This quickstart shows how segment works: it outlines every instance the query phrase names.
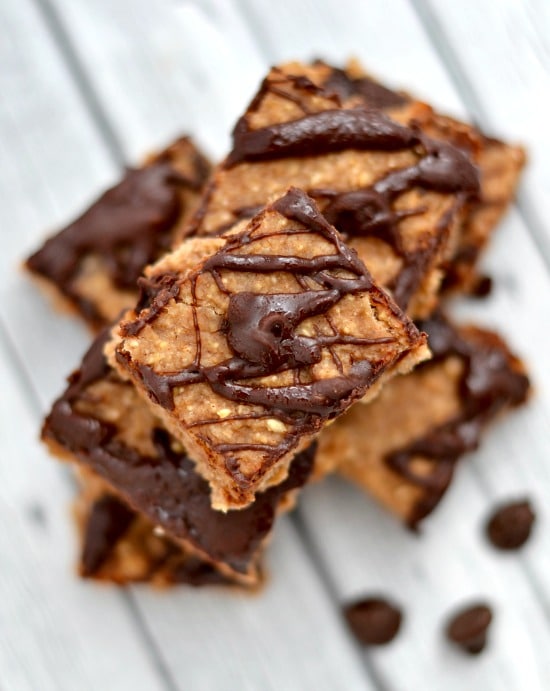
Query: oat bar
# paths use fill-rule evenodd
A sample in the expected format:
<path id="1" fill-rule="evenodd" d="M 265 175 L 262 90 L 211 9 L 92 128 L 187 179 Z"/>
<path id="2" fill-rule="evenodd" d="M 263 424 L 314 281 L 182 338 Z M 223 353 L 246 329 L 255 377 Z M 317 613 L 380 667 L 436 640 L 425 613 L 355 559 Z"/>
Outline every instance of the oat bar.
<path id="1" fill-rule="evenodd" d="M 136 311 L 127 314 L 113 340 L 111 356 L 123 377 L 130 377 L 172 434 L 183 443 L 212 488 L 212 507 L 223 510 L 246 506 L 252 502 L 257 492 L 284 481 L 293 455 L 304 449 L 327 422 L 343 412 L 356 400 L 372 396 L 386 378 L 398 372 L 406 371 L 428 355 L 424 336 L 372 280 L 368 270 L 304 192 L 294 188 L 247 223 L 222 236 L 190 239 L 148 271 L 142 282 L 143 297 Z"/>
<path id="2" fill-rule="evenodd" d="M 419 366 L 410 374 L 395 379 L 386 386 L 375 401 L 368 406 L 355 406 L 321 434 L 317 456 L 317 472 L 321 474 L 336 471 L 359 485 L 412 527 L 435 508 L 451 481 L 456 462 L 465 453 L 477 448 L 483 430 L 495 415 L 508 406 L 523 403 L 527 395 L 529 384 L 522 364 L 495 333 L 475 327 L 455 327 L 439 314 L 418 326 L 428 333 L 433 359 Z"/>
<path id="3" fill-rule="evenodd" d="M 458 243 L 451 259 L 445 266 L 444 289 L 465 291 L 473 289 L 476 283 L 476 264 L 494 229 L 513 201 L 519 180 L 526 158 L 523 148 L 486 135 L 476 127 L 436 112 L 429 108 L 424 117 L 417 117 L 417 123 L 429 136 L 446 141 L 467 151 L 474 156 L 479 168 L 481 188 L 478 199 L 471 198 L 466 215 L 460 227 Z M 317 64 L 328 71 L 323 86 L 329 91 L 336 93 L 343 103 L 359 97 L 366 105 L 388 111 L 394 114 L 401 108 L 407 109 L 416 99 L 407 93 L 394 91 L 381 84 L 368 75 L 357 61 L 350 61 L 345 70 L 334 68 L 318 60 Z"/>
<path id="4" fill-rule="evenodd" d="M 76 463 L 91 472 L 108 486 L 110 492 L 120 498 L 124 504 L 140 514 L 140 526 L 144 519 L 178 544 L 186 555 L 192 555 L 213 565 L 223 576 L 247 585 L 255 585 L 260 577 L 258 562 L 262 548 L 271 531 L 277 512 L 291 507 L 293 491 L 307 482 L 313 463 L 315 449 L 311 447 L 293 459 L 287 479 L 282 484 L 258 495 L 255 503 L 246 510 L 226 514 L 212 510 L 208 484 L 195 470 L 195 466 L 181 446 L 152 414 L 130 383 L 124 381 L 110 368 L 103 355 L 103 347 L 109 335 L 105 330 L 96 340 L 82 361 L 81 368 L 71 375 L 68 388 L 55 403 L 43 426 L 42 437 L 54 455 Z"/>
<path id="5" fill-rule="evenodd" d="M 445 263 L 455 252 L 460 224 L 464 219 L 469 201 L 479 195 L 479 172 L 475 163 L 476 145 L 466 146 L 467 133 L 461 133 L 461 147 L 429 134 L 429 127 L 435 116 L 432 109 L 421 102 L 401 99 L 386 111 L 367 106 L 363 96 L 355 94 L 343 99 L 332 85 L 324 86 L 334 70 L 321 62 L 310 65 L 291 63 L 271 70 L 244 116 L 238 121 L 233 133 L 233 147 L 229 155 L 215 170 L 200 206 L 191 224 L 184 229 L 187 235 L 216 235 L 242 219 L 249 217 L 292 185 L 304 190 L 316 200 L 328 220 L 347 236 L 350 246 L 356 249 L 377 282 L 392 292 L 398 305 L 415 317 L 426 317 L 435 306 Z"/>
<path id="6" fill-rule="evenodd" d="M 82 578 L 109 582 L 124 585 L 137 582 L 145 582 L 158 587 L 185 584 L 195 586 L 218 585 L 232 585 L 234 581 L 221 573 L 209 562 L 202 559 L 193 551 L 187 550 L 181 545 L 167 537 L 163 530 L 129 507 L 116 495 L 110 491 L 104 482 L 89 472 L 80 471 L 80 488 L 75 505 L 75 512 L 81 540 L 81 547 L 78 571 Z"/>
<path id="7" fill-rule="evenodd" d="M 101 195 L 85 213 L 64 229 L 50 238 L 26 262 L 27 268 L 59 297 L 86 319 L 94 329 L 113 321 L 122 310 L 135 304 L 137 297 L 137 280 L 145 267 L 166 252 L 195 207 L 211 166 L 189 138 L 182 137 L 156 156 L 151 157 L 142 167 L 127 170 L 121 182 Z"/>

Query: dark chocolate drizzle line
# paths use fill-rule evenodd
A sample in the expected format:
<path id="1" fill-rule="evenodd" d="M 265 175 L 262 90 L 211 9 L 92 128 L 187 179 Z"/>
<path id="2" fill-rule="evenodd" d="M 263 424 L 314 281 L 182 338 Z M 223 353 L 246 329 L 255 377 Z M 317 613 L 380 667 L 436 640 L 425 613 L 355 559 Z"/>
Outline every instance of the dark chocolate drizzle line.
<path id="1" fill-rule="evenodd" d="M 410 128 L 396 123 L 381 111 L 363 108 L 352 109 L 330 109 L 306 115 L 298 119 L 252 130 L 244 117 L 237 125 L 233 134 L 233 149 L 224 163 L 228 168 L 244 161 L 269 160 L 294 156 L 303 157 L 350 149 L 393 151 L 409 148 L 417 143 L 417 134 Z"/>
<path id="2" fill-rule="evenodd" d="M 464 363 L 464 370 L 459 383 L 462 411 L 458 416 L 402 448 L 387 455 L 386 462 L 391 468 L 412 483 L 426 490 L 426 494 L 415 509 L 408 523 L 413 527 L 434 508 L 450 483 L 456 462 L 464 453 L 475 450 L 478 446 L 483 429 L 491 418 L 506 405 L 518 405 L 525 401 L 529 388 L 529 381 L 526 375 L 514 370 L 510 362 L 510 357 L 503 346 L 488 338 L 484 344 L 464 336 L 439 313 L 432 318 L 417 325 L 428 334 L 428 342 L 434 358 L 423 366 L 428 367 L 453 355 L 460 357 Z M 433 471 L 428 475 L 416 474 L 412 468 L 415 457 L 423 457 L 435 461 Z"/>
<path id="3" fill-rule="evenodd" d="M 409 98 L 405 95 L 391 90 L 379 83 L 367 77 L 353 78 L 344 70 L 332 67 L 329 75 L 323 85 L 325 90 L 338 96 L 342 103 L 353 96 L 359 96 L 370 108 L 385 109 L 401 107 L 409 102 Z"/>
<path id="4" fill-rule="evenodd" d="M 27 265 L 30 270 L 53 281 L 61 291 L 75 303 L 88 319 L 99 324 L 103 321 L 92 302 L 80 296 L 74 286 L 74 281 L 85 258 L 91 254 L 100 256 L 105 263 L 110 276 L 117 287 L 132 290 L 136 288 L 136 283 L 144 268 L 170 249 L 171 229 L 181 214 L 181 199 L 180 192 L 182 188 L 198 189 L 203 183 L 206 170 L 205 160 L 198 156 L 201 163 L 194 179 L 179 174 L 167 158 L 168 154 L 156 162 L 139 169 L 127 169 L 122 181 L 107 191 L 81 216 L 62 231 L 49 239 L 42 247 L 27 260 Z"/>
<path id="5" fill-rule="evenodd" d="M 117 428 L 113 425 L 76 409 L 77 402 L 86 398 L 87 388 L 95 382 L 113 375 L 103 356 L 103 349 L 110 336 L 106 330 L 94 343 L 84 358 L 80 369 L 69 378 L 69 386 L 61 398 L 56 401 L 43 427 L 43 438 L 52 440 L 75 455 L 119 492 L 129 506 L 145 515 L 156 525 L 162 526 L 170 536 L 184 540 L 192 545 L 208 558 L 224 564 L 239 573 L 246 574 L 254 564 L 261 544 L 272 528 L 280 501 L 288 492 L 305 484 L 313 467 L 315 445 L 297 455 L 291 463 L 288 477 L 284 482 L 257 495 L 254 503 L 245 509 L 223 513 L 211 509 L 209 484 L 196 472 L 193 461 L 184 453 L 174 451 L 172 439 L 165 430 L 157 428 L 152 432 L 156 455 L 147 456 L 117 439 Z"/>
<path id="6" fill-rule="evenodd" d="M 296 104 L 305 114 L 310 111 L 299 95 L 288 91 L 284 88 L 290 84 L 295 91 L 305 93 L 309 95 L 320 95 L 327 98 L 333 98 L 336 106 L 338 102 L 338 96 L 335 94 L 329 94 L 324 86 L 315 83 L 305 75 L 294 75 L 288 74 L 275 67 L 267 78 L 263 80 L 258 91 L 253 98 L 246 109 L 246 113 L 256 112 L 261 107 L 263 100 L 268 93 L 274 93 Z M 273 72 L 278 72 L 278 78 L 273 78 Z M 240 119 L 235 126 L 233 132 L 239 127 Z"/>
<path id="7" fill-rule="evenodd" d="M 293 448 L 302 434 L 318 429 L 322 420 L 334 417 L 354 399 L 360 397 L 380 373 L 380 363 L 361 360 L 352 365 L 349 373 L 324 380 L 278 387 L 249 384 L 249 380 L 268 376 L 291 369 L 307 368 L 320 362 L 323 348 L 344 344 L 367 345 L 393 342 L 394 338 L 363 339 L 340 335 L 317 335 L 309 337 L 298 335 L 295 330 L 307 318 L 325 314 L 344 297 L 372 289 L 372 281 L 364 266 L 353 251 L 348 248 L 305 193 L 293 188 L 273 205 L 273 209 L 290 220 L 303 224 L 309 232 L 318 234 L 335 247 L 335 254 L 317 256 L 310 259 L 294 256 L 239 254 L 241 246 L 250 247 L 257 239 L 252 234 L 256 226 L 228 239 L 224 247 L 204 262 L 200 273 L 211 272 L 220 290 L 226 293 L 221 272 L 227 270 L 256 273 L 286 271 L 297 277 L 308 277 L 318 288 L 296 293 L 256 294 L 245 292 L 230 295 L 224 330 L 234 356 L 214 366 L 206 367 L 200 363 L 200 335 L 197 329 L 197 354 L 191 366 L 180 371 L 159 373 L 146 365 L 132 363 L 130 357 L 123 350 L 116 353 L 119 361 L 136 372 L 156 402 L 168 409 L 174 408 L 173 391 L 175 387 L 202 382 L 207 383 L 215 393 L 233 402 L 263 407 L 266 417 L 276 417 L 294 428 L 279 445 L 260 449 L 257 445 L 240 444 L 216 447 L 221 454 L 253 448 L 263 453 L 271 463 Z M 196 274 L 190 278 L 193 286 L 198 277 Z M 242 483 L 249 483 L 251 478 L 241 478 Z"/>
<path id="8" fill-rule="evenodd" d="M 313 197 L 324 197 L 329 200 L 323 211 L 324 216 L 347 237 L 376 237 L 386 242 L 403 261 L 403 267 L 391 288 L 398 305 L 405 309 L 414 294 L 432 256 L 437 237 L 430 240 L 422 250 L 408 251 L 403 243 L 399 223 L 403 218 L 423 213 L 424 208 L 404 211 L 393 210 L 393 203 L 400 194 L 413 187 L 447 193 L 464 193 L 464 202 L 467 195 L 476 193 L 479 182 L 476 169 L 471 165 L 465 153 L 450 144 L 425 139 L 424 144 L 427 155 L 414 165 L 391 172 L 368 187 L 349 192 L 339 193 L 332 190 L 311 190 Z M 450 219 L 445 214 L 440 222 L 437 235 L 443 232 Z"/>
<path id="9" fill-rule="evenodd" d="M 154 276 L 150 278 L 140 277 L 137 282 L 139 289 L 139 298 L 134 311 L 141 316 L 133 322 L 122 323 L 121 332 L 124 336 L 131 336 L 135 335 L 156 318 L 166 306 L 170 300 L 175 299 L 179 293 L 181 282 L 177 274 L 172 272 L 169 272 L 160 276 Z"/>

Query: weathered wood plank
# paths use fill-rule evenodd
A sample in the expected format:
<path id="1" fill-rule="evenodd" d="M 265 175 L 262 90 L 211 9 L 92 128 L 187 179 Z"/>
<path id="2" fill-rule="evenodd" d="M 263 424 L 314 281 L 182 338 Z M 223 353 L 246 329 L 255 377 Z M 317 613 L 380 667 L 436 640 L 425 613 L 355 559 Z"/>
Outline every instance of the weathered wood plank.
<path id="1" fill-rule="evenodd" d="M 2 251 L 0 255 L 0 272 L 3 277 L 33 245 L 41 234 L 81 207 L 93 191 L 88 180 L 79 174 L 84 151 L 87 155 L 85 165 L 98 186 L 114 178 L 116 170 L 112 164 L 109 153 L 98 136 L 61 59 L 31 2 L 25 0 L 21 3 L 9 2 L 0 4 L 0 92 L 3 96 L 0 111 L 0 148 L 2 164 L 0 168 L 0 204 L 2 208 Z M 63 194 L 54 202 L 49 193 L 48 178 L 52 173 L 64 180 Z M 45 216 L 43 209 L 50 208 L 49 214 Z"/>
<path id="2" fill-rule="evenodd" d="M 2 616 L 0 620 L 0 655 L 1 681 L 4 688 L 16 691 L 58 691 L 149 688 L 160 691 L 165 688 L 158 676 L 136 628 L 134 620 L 116 590 L 92 586 L 79 581 L 73 574 L 76 545 L 76 534 L 69 515 L 71 492 L 70 484 L 59 468 L 49 461 L 37 438 L 38 421 L 22 392 L 21 382 L 14 373 L 13 361 L 0 341 L 0 437 L 2 448 L 0 456 L 0 518 L 3 528 L 0 532 L 0 590 L 2 594 Z"/>
<path id="3" fill-rule="evenodd" d="M 530 493 L 542 511 L 550 492 L 547 480 L 547 424 L 550 401 L 545 393 L 550 385 L 548 363 L 540 360 L 541 344 L 550 332 L 548 320 L 530 306 L 539 302 L 535 293 L 548 295 L 549 280 L 523 223 L 515 216 L 502 231 L 490 262 L 497 271 L 496 296 L 484 309 L 485 321 L 505 331 L 529 361 L 533 361 L 541 393 L 526 412 L 510 422 L 495 429 L 481 454 L 462 470 L 447 502 L 431 521 L 421 542 L 402 532 L 376 510 L 362 507 L 362 497 L 352 501 L 350 487 L 335 495 L 329 488 L 318 489 L 322 496 L 306 500 L 302 516 L 341 598 L 377 587 L 403 598 L 410 613 L 410 634 L 389 650 L 370 656 L 378 672 L 392 688 L 415 688 L 429 677 L 432 688 L 463 688 L 468 685 L 483 688 L 521 688 L 526 675 L 532 688 L 545 688 L 550 675 L 543 646 L 536 643 L 539 634 L 546 638 L 547 625 L 536 592 L 542 591 L 548 601 L 548 542 L 541 529 L 523 557 L 506 560 L 490 551 L 480 537 L 480 525 L 488 512 L 492 498 Z M 351 53 L 358 55 L 374 72 L 398 85 L 404 84 L 446 110 L 461 115 L 466 111 L 459 95 L 426 38 L 416 16 L 406 3 L 301 3 L 272 9 L 268 2 L 247 3 L 265 64 L 296 57 L 322 55 L 341 62 Z M 441 619 L 454 604 L 474 595 L 493 597 L 503 620 L 491 654 L 476 668 L 445 649 L 440 637 Z M 527 561 L 530 573 L 536 574 L 538 590 L 532 590 L 520 562 Z M 531 644 L 534 651 L 520 662 L 511 655 L 514 648 L 528 649 Z M 534 441 L 525 449 L 525 427 L 527 419 Z M 537 629 L 524 637 L 517 632 L 519 621 L 524 632 L 532 625 Z M 509 319 L 511 309 L 518 318 Z"/>
<path id="4" fill-rule="evenodd" d="M 546 469 L 548 401 L 541 396 L 520 419 L 496 429 L 483 453 L 461 472 L 448 500 L 428 524 L 425 536 L 419 540 L 403 532 L 352 488 L 336 483 L 308 491 L 302 515 L 308 532 L 341 599 L 378 588 L 405 602 L 409 618 L 403 636 L 389 649 L 369 655 L 371 663 L 390 688 L 407 689 L 430 684 L 430 688 L 547 688 L 550 676 L 544 651 L 548 646 L 547 626 L 518 558 L 504 559 L 488 551 L 479 536 L 479 525 L 488 508 L 489 499 L 529 488 L 542 508 L 550 493 Z M 254 31 L 249 32 L 239 10 L 220 0 L 199 4 L 138 3 L 125 1 L 88 3 L 57 0 L 56 5 L 75 47 L 128 152 L 134 157 L 184 127 L 197 131 L 215 154 L 223 154 L 228 128 L 268 64 L 283 59 L 321 55 L 341 62 L 350 52 L 360 56 L 373 71 L 398 85 L 404 84 L 459 115 L 464 112 L 462 101 L 428 43 L 415 15 L 404 2 L 370 3 L 364 7 L 351 2 L 274 4 L 261 1 L 247 4 Z M 514 257 L 521 257 L 522 274 L 547 295 L 548 280 L 520 220 L 513 218 L 501 235 L 502 250 L 492 256 L 497 273 L 496 300 L 480 308 L 486 319 L 509 331 L 523 353 L 536 359 L 538 381 L 548 381 L 546 366 L 538 356 L 542 336 L 513 327 L 519 314 L 525 313 L 522 329 L 532 317 L 526 307 L 536 299 L 510 259 L 509 241 L 514 243 Z M 191 658 L 200 654 L 200 646 L 191 640 L 193 655 L 184 657 L 180 619 L 201 622 L 205 610 L 219 616 L 220 608 L 245 628 L 252 617 L 255 638 L 264 633 L 267 619 L 298 609 L 268 589 L 269 604 L 248 610 L 207 593 L 180 592 L 182 608 L 172 606 L 171 594 L 161 601 L 149 593 L 140 593 L 140 603 L 171 667 L 183 681 Z M 440 640 L 441 619 L 454 604 L 473 595 L 491 597 L 499 609 L 492 652 L 473 664 L 449 651 Z M 295 585 L 293 567 L 295 536 L 285 525 L 275 545 L 273 589 L 303 593 L 317 580 L 312 573 Z M 42 353 L 33 342 L 48 337 L 50 317 L 41 314 L 32 338 L 14 302 L 8 307 L 10 328 L 36 371 Z M 241 656 L 219 666 L 227 678 L 267 682 L 266 648 L 254 648 L 257 666 L 245 673 Z M 542 589 L 548 581 L 547 542 L 541 529 L 523 557 Z M 64 349 L 57 348 L 39 386 L 45 401 L 64 370 Z M 327 602 L 322 600 L 322 617 L 311 621 L 311 605 L 304 609 L 301 635 L 320 626 L 339 629 Z M 313 673 L 327 678 L 334 688 L 334 664 L 357 671 L 352 653 L 338 637 L 344 652 L 330 663 L 330 673 L 315 668 Z M 281 652 L 284 660 L 303 645 L 300 637 L 287 640 Z M 224 629 L 211 648 L 210 660 L 228 638 Z M 525 452 L 524 422 L 531 437 L 542 440 Z M 197 641 L 209 639 L 198 623 Z M 216 669 L 204 684 L 216 684 Z M 120 83 L 130 83 L 133 89 L 120 89 Z M 28 306 L 29 317 L 40 310 Z M 28 305 L 21 291 L 18 299 Z"/>
<path id="5" fill-rule="evenodd" d="M 486 126 L 505 136 L 522 140 L 529 148 L 530 165 L 527 169 L 520 199 L 522 210 L 550 263 L 550 231 L 547 221 L 550 205 L 550 129 L 547 122 L 550 88 L 550 5 L 544 0 L 526 0 L 522 2 L 487 0 L 482 2 L 440 3 L 427 0 L 415 0 L 414 4 L 425 21 L 430 37 L 448 66 L 472 113 Z"/>
<path id="6" fill-rule="evenodd" d="M 262 597 L 246 597 L 224 592 L 212 593 L 187 590 L 162 595 L 135 589 L 135 601 L 178 688 L 214 689 L 225 688 L 307 688 L 332 689 L 342 677 L 350 688 L 373 689 L 364 672 L 364 665 L 347 637 L 314 569 L 301 549 L 292 525 L 287 522 L 277 543 L 274 576 Z M 84 329 L 67 317 L 54 316 L 37 291 L 11 268 L 2 279 L 0 317 L 6 324 L 10 339 L 18 353 L 26 376 L 30 378 L 43 410 L 63 386 L 63 379 L 78 360 L 84 344 L 89 338 Z M 121 140 L 130 152 L 138 150 L 138 139 L 148 133 L 147 146 L 168 136 L 162 115 L 168 107 L 161 96 L 166 86 L 150 73 L 144 83 L 157 84 L 159 91 L 148 94 L 155 106 L 152 111 L 138 109 L 143 94 L 138 90 L 121 99 L 125 117 L 133 111 L 136 130 L 126 129 L 120 120 Z M 35 214 L 48 226 L 57 206 L 65 199 L 66 170 L 42 167 L 42 159 L 37 157 L 31 170 L 26 159 L 21 163 L 32 189 L 32 179 L 40 179 L 44 195 L 35 202 Z M 102 179 L 87 162 L 85 137 L 81 145 L 77 136 L 70 146 L 79 151 L 80 163 L 78 171 L 73 171 L 90 195 L 95 194 Z M 149 47 L 146 39 L 149 16 L 143 9 L 145 23 L 125 40 L 136 50 L 146 56 L 149 49 L 155 55 L 156 38 Z M 25 195 L 6 198 L 2 214 L 6 222 L 16 226 L 18 208 L 27 201 Z M 104 50 L 119 85 L 125 81 L 125 61 L 122 72 L 117 71 L 115 56 L 105 48 L 120 50 L 118 44 L 104 41 Z M 106 3 L 92 20 L 94 41 L 98 34 L 109 36 L 110 15 L 101 24 L 101 12 L 110 5 Z M 66 108 L 79 107 L 78 94 L 57 88 Z M 172 45 L 177 47 L 182 40 L 178 30 L 170 30 L 169 16 L 164 14 L 165 36 L 172 32 Z M 61 514 L 69 493 L 67 489 L 63 495 L 51 492 L 52 500 Z M 29 85 L 37 80 L 37 63 L 33 63 L 23 77 Z M 172 100 L 172 113 L 185 112 L 185 100 Z M 117 664 L 118 649 L 114 643 L 107 655 L 109 664 Z M 12 244 L 13 256 L 17 256 L 25 250 L 16 238 Z M 7 160 L 24 153 L 10 147 L 7 141 Z M 39 496 L 43 488 L 30 481 L 27 488 Z M 42 462 L 56 478 L 60 474 L 54 464 Z M 28 234 L 38 243 L 41 231 L 37 228 Z M 186 120 L 173 117 L 179 131 Z M 87 590 L 92 611 L 95 594 Z M 65 548 L 67 554 L 75 546 L 67 541 Z M 38 424 L 35 419 L 32 435 L 33 444 Z M 76 43 L 84 48 L 85 44 L 76 33 Z M 141 14 L 133 4 L 134 19 Z M 116 601 L 115 591 L 105 590 Z M 81 128 L 91 127 L 83 118 Z M 116 688 L 131 688 L 121 682 Z M 73 578 L 66 569 L 65 580 Z M 59 74 L 59 82 L 68 77 Z"/>

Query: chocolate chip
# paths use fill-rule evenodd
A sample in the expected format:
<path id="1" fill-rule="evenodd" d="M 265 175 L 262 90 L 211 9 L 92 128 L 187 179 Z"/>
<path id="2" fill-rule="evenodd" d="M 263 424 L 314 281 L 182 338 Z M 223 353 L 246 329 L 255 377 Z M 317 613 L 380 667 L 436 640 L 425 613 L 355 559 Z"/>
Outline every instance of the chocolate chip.
<path id="1" fill-rule="evenodd" d="M 469 607 L 462 610 L 453 616 L 448 625 L 446 631 L 448 639 L 462 648 L 467 652 L 473 655 L 478 654 L 484 649 L 487 641 L 487 630 L 491 623 L 493 616 L 490 607 L 484 604 L 477 604 Z"/>
<path id="2" fill-rule="evenodd" d="M 491 294 L 493 286 L 493 279 L 489 276 L 480 276 L 473 287 L 471 293 L 473 297 L 482 298 L 489 296 Z"/>
<path id="3" fill-rule="evenodd" d="M 487 524 L 486 531 L 488 538 L 495 547 L 502 550 L 512 550 L 520 548 L 529 538 L 535 518 L 535 515 L 528 500 L 514 502 L 497 507 Z"/>
<path id="4" fill-rule="evenodd" d="M 351 603 L 344 608 L 344 615 L 351 630 L 358 641 L 364 645 L 381 645 L 386 644 L 393 640 L 400 628 L 402 620 L 402 611 L 393 604 L 384 599 L 378 598 L 368 598 Z"/>

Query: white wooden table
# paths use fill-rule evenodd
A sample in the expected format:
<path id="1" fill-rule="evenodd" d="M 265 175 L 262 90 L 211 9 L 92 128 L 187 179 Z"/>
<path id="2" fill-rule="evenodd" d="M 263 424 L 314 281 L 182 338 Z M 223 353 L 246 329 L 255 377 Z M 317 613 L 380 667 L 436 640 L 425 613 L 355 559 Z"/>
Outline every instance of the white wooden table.
<path id="1" fill-rule="evenodd" d="M 0 402 L 0 691 L 390 690 L 401 691 L 547 691 L 550 687 L 550 354 L 550 274 L 550 3 L 546 0 L 369 0 L 232 0 L 1 0 L 0 5 Z M 298 514 L 280 521 L 269 557 L 271 579 L 261 597 L 183 588 L 160 594 L 141 587 L 122 590 L 79 582 L 72 573 L 77 541 L 67 514 L 72 488 L 61 466 L 51 461 L 37 440 L 40 419 L 90 339 L 78 322 L 52 313 L 49 305 L 19 272 L 18 263 L 49 230 L 65 222 L 117 176 L 124 161 L 134 161 L 180 132 L 192 132 L 215 158 L 228 149 L 228 132 L 268 65 L 287 59 L 319 56 L 341 63 L 353 53 L 373 72 L 397 86 L 405 86 L 449 112 L 470 117 L 489 130 L 528 144 L 531 160 L 518 202 L 495 239 L 485 265 L 496 281 L 493 295 L 482 303 L 462 305 L 459 310 L 501 330 L 528 361 L 538 392 L 529 407 L 492 429 L 482 450 L 462 465 L 449 494 L 418 537 L 407 532 L 355 489 L 335 480 L 306 490 Z M 341 623 L 340 604 L 351 597 L 381 591 L 404 605 L 407 617 L 400 638 L 384 649 L 363 651 L 356 646 Z M 540 517 L 534 537 L 521 553 L 502 556 L 486 546 L 480 529 L 495 500 L 529 495 Z M 444 619 L 455 606 L 474 598 L 489 599 L 496 612 L 490 648 L 474 660 L 450 649 L 440 634 Z"/>

